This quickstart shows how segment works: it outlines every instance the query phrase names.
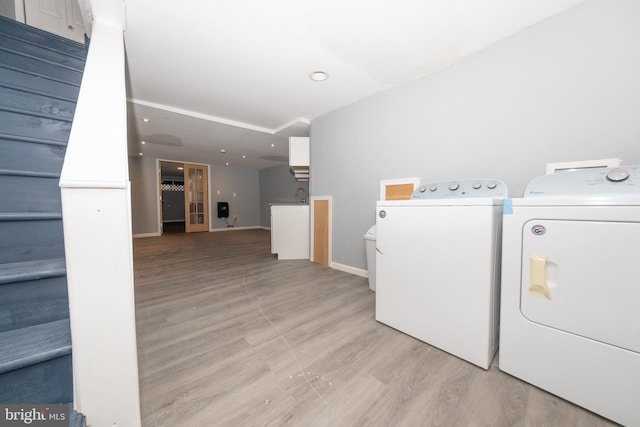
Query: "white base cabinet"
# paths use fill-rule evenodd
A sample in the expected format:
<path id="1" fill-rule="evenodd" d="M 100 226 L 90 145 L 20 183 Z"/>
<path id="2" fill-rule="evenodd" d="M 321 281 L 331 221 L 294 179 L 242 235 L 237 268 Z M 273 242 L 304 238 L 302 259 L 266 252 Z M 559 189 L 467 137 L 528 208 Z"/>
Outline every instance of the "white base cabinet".
<path id="1" fill-rule="evenodd" d="M 279 260 L 294 259 L 309 259 L 310 252 L 309 247 L 310 240 L 309 235 L 309 205 L 297 204 L 271 205 L 271 253 L 277 254 Z"/>

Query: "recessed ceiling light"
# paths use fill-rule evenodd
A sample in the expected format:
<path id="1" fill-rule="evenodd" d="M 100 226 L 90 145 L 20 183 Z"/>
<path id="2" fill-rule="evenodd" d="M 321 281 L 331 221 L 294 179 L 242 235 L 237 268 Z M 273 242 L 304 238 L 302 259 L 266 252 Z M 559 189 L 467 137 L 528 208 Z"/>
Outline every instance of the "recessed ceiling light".
<path id="1" fill-rule="evenodd" d="M 222 154 L 226 153 L 226 150 L 225 149 L 220 149 L 220 153 L 224 153 Z"/>
<path id="2" fill-rule="evenodd" d="M 327 73 L 323 71 L 316 71 L 309 74 L 310 79 L 314 81 L 324 81 L 328 79 L 329 77 L 328 73 Z"/>
<path id="3" fill-rule="evenodd" d="M 177 170 L 184 170 L 184 168 L 180 166 L 179 167 L 178 165 Z"/>
<path id="4" fill-rule="evenodd" d="M 229 166 L 229 162 L 226 162 L 225 165 Z"/>
<path id="5" fill-rule="evenodd" d="M 147 142 L 143 140 L 141 141 L 140 141 L 142 145 L 145 145 L 146 143 Z"/>
<path id="6" fill-rule="evenodd" d="M 139 156 L 143 156 L 143 153 L 141 152 L 140 151 Z"/>
<path id="7" fill-rule="evenodd" d="M 273 143 L 272 142 L 271 147 L 275 147 L 275 144 Z"/>
<path id="8" fill-rule="evenodd" d="M 245 159 L 246 159 L 246 155 L 243 155 L 242 158 Z"/>
<path id="9" fill-rule="evenodd" d="M 146 123 L 150 123 L 152 121 L 148 118 L 142 118 L 142 121 Z"/>

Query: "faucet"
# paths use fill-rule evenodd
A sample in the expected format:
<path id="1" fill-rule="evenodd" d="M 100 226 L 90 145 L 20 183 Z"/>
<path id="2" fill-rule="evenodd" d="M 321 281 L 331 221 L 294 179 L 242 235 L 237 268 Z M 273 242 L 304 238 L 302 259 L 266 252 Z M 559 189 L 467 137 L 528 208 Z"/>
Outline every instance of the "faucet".
<path id="1" fill-rule="evenodd" d="M 306 203 L 306 191 L 303 187 L 299 187 L 296 192 L 295 197 L 298 198 L 298 195 L 301 190 L 302 190 L 302 197 L 300 200 L 301 203 Z"/>

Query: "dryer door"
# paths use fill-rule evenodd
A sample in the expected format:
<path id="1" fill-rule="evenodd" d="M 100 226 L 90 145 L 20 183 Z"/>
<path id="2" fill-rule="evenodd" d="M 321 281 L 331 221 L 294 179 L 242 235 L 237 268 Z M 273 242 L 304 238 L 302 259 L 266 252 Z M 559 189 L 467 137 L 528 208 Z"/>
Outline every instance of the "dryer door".
<path id="1" fill-rule="evenodd" d="M 533 322 L 640 353 L 640 223 L 555 220 L 532 220 L 524 224 L 522 242 L 521 311 L 526 318 Z"/>

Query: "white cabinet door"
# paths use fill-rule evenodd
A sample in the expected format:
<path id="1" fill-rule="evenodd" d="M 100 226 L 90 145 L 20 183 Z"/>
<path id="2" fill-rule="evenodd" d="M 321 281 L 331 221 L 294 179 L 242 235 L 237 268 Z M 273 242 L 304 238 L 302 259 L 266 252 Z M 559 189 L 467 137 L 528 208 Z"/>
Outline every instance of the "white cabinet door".
<path id="1" fill-rule="evenodd" d="M 310 138 L 308 137 L 289 137 L 289 162 L 290 166 L 294 167 L 298 166 L 303 167 L 308 167 L 310 164 L 310 148 L 309 144 Z"/>
<path id="2" fill-rule="evenodd" d="M 271 225 L 272 253 L 278 253 L 278 260 L 289 259 L 309 259 L 309 205 L 285 205 L 277 206 L 271 206 Z"/>
<path id="3" fill-rule="evenodd" d="M 84 41 L 85 28 L 80 9 L 77 0 L 24 0 L 26 25 L 27 24 L 78 42 L 83 43 Z"/>

